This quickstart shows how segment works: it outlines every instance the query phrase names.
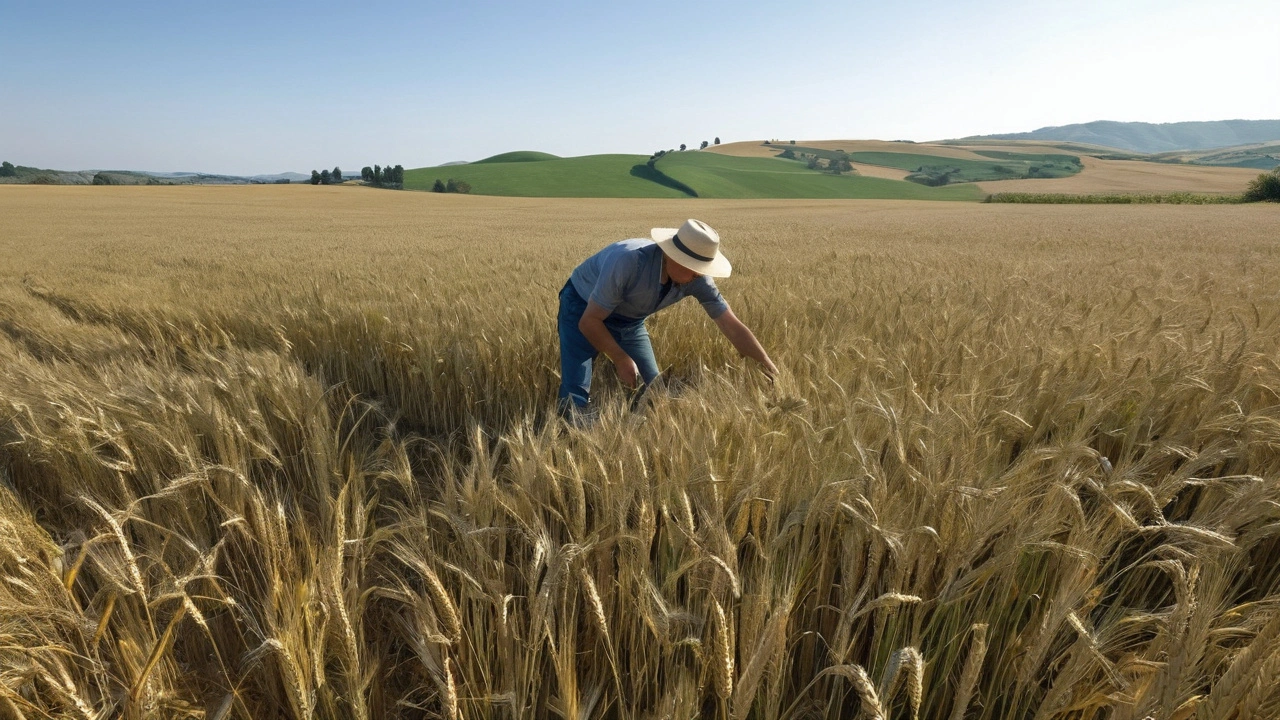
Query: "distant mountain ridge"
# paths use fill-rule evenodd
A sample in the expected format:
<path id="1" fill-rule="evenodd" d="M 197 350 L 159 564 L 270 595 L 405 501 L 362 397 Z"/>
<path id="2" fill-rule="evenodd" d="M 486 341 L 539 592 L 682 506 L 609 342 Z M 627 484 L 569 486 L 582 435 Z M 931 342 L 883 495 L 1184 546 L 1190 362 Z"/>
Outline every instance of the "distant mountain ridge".
<path id="1" fill-rule="evenodd" d="M 1203 150 L 1267 142 L 1280 140 L 1280 120 L 1231 120 L 1169 123 L 1103 121 L 1041 128 L 1031 132 L 972 136 L 962 139 L 969 140 L 1021 140 L 1062 141 L 1093 144 L 1147 154 L 1187 150 Z"/>

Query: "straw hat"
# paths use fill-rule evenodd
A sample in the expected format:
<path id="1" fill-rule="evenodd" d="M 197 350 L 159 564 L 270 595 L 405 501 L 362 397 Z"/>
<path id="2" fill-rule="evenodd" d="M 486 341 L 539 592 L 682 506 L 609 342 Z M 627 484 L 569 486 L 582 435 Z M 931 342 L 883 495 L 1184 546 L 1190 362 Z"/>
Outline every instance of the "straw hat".
<path id="1" fill-rule="evenodd" d="M 730 277 L 731 267 L 729 260 L 719 252 L 719 237 L 715 230 L 701 221 L 689 219 L 679 229 L 669 228 L 653 228 L 650 236 L 662 249 L 665 254 L 680 265 L 700 274 L 716 278 Z"/>

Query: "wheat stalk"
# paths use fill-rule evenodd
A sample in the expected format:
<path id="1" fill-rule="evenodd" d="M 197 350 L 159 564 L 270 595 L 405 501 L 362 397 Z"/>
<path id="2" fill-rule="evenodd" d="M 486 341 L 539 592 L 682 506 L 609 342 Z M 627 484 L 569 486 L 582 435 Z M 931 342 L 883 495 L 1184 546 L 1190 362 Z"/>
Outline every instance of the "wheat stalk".
<path id="1" fill-rule="evenodd" d="M 972 642 L 960 678 L 959 684 L 954 698 L 950 720 L 963 720 L 978 681 L 987 650 L 987 643 L 986 639 L 988 624 L 983 623 L 972 625 Z"/>

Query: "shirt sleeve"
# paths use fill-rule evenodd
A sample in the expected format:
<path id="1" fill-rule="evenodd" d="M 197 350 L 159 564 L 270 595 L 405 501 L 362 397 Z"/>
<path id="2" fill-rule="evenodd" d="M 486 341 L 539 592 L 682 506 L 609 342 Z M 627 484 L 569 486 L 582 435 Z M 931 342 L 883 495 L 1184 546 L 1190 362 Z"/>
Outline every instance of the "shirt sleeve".
<path id="1" fill-rule="evenodd" d="M 611 313 L 623 301 L 634 274 L 635 264 L 634 254 L 626 252 L 614 252 L 604 257 L 598 274 L 596 283 L 588 299 Z"/>
<path id="2" fill-rule="evenodd" d="M 729 306 L 710 277 L 702 276 L 687 285 L 687 293 L 699 301 L 710 318 L 716 319 L 729 309 Z"/>

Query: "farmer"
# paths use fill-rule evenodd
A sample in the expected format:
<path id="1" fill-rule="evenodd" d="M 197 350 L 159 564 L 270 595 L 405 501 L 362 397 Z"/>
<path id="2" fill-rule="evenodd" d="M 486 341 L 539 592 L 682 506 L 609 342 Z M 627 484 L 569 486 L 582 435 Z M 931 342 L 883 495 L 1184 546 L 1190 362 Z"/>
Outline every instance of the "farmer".
<path id="1" fill-rule="evenodd" d="M 561 291 L 558 321 L 562 381 L 559 391 L 559 407 L 563 416 L 586 409 L 589 400 L 593 361 L 600 352 L 610 358 L 624 386 L 634 389 L 647 387 L 660 373 L 644 322 L 646 317 L 688 296 L 695 297 L 739 353 L 758 361 L 771 381 L 778 371 L 749 328 L 736 318 L 711 278 L 730 276 L 731 264 L 719 250 L 719 235 L 705 223 L 690 219 L 680 229 L 658 228 L 651 230 L 652 240 L 632 239 L 614 242 L 579 264 Z"/>

